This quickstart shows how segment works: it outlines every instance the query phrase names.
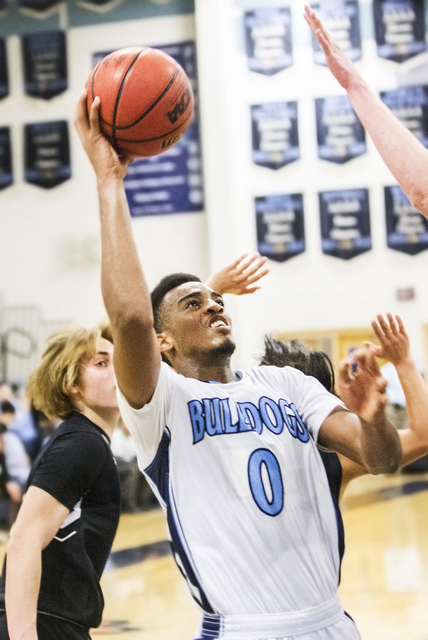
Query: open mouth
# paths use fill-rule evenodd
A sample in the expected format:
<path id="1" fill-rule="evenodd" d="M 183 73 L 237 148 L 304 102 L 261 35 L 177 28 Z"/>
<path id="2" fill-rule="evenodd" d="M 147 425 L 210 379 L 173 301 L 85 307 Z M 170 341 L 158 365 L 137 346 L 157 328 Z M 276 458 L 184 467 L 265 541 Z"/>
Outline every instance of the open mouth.
<path id="1" fill-rule="evenodd" d="M 210 324 L 210 327 L 213 328 L 227 327 L 228 326 L 226 322 L 223 320 L 219 319 Z"/>

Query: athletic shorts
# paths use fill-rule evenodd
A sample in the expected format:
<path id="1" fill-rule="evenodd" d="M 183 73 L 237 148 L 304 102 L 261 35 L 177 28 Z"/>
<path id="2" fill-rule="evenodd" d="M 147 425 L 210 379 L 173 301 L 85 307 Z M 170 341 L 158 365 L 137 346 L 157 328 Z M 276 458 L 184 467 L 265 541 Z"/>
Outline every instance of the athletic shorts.
<path id="1" fill-rule="evenodd" d="M 205 614 L 202 623 L 201 629 L 195 640 L 346 640 L 361 640 L 359 633 L 354 622 L 342 609 L 338 596 L 318 606 L 306 610 L 281 614 L 249 615 L 230 615 L 224 616 L 212 614 Z"/>
<path id="2" fill-rule="evenodd" d="M 64 620 L 54 617 L 42 614 L 38 614 L 37 621 L 37 626 L 38 640 L 91 640 L 88 631 L 79 626 Z M 9 635 L 7 629 L 6 613 L 0 611 L 0 640 L 9 640 Z"/>

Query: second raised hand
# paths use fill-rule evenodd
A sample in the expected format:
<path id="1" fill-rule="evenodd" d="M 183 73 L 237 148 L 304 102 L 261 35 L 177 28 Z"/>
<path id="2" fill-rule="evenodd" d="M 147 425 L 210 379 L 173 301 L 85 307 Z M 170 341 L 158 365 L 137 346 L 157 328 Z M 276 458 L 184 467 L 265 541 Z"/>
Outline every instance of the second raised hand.
<path id="1" fill-rule="evenodd" d="M 370 343 L 366 343 L 377 357 L 387 360 L 396 366 L 406 363 L 411 357 L 409 339 L 400 316 L 387 313 L 386 316 L 379 314 L 372 322 L 372 327 L 374 332 L 380 343 L 380 346 Z"/>

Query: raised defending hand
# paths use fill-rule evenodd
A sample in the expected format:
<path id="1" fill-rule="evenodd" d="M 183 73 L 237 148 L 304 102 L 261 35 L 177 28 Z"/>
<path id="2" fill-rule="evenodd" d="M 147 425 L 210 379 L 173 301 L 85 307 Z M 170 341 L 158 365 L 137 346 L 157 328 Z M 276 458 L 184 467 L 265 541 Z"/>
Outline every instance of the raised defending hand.
<path id="1" fill-rule="evenodd" d="M 100 131 L 99 118 L 100 98 L 96 97 L 91 107 L 89 116 L 87 110 L 87 103 L 86 99 L 87 93 L 86 88 L 79 98 L 76 109 L 74 123 L 85 150 L 99 180 L 115 177 L 121 180 L 125 177 L 127 165 L 131 162 L 133 158 L 123 158 L 119 157 L 114 149 Z"/>
<path id="2" fill-rule="evenodd" d="M 411 359 L 409 339 L 401 319 L 399 316 L 388 313 L 386 317 L 380 314 L 372 322 L 372 327 L 380 343 L 380 347 L 369 342 L 364 343 L 369 347 L 376 357 L 382 358 L 389 361 L 396 366 L 407 363 Z"/>
<path id="3" fill-rule="evenodd" d="M 245 253 L 232 263 L 221 269 L 210 277 L 206 284 L 219 294 L 230 293 L 230 294 L 241 295 L 253 293 L 261 287 L 251 285 L 257 282 L 269 272 L 269 268 L 266 264 L 267 258 L 262 256 L 258 253 L 251 255 Z"/>
<path id="4" fill-rule="evenodd" d="M 348 90 L 354 82 L 359 80 L 360 76 L 354 64 L 346 55 L 336 42 L 326 30 L 322 23 L 317 17 L 314 11 L 307 5 L 305 5 L 305 12 L 304 16 L 312 31 L 322 47 L 326 56 L 326 62 L 330 70 L 341 86 Z"/>
<path id="5" fill-rule="evenodd" d="M 339 368 L 338 386 L 339 394 L 348 409 L 356 414 L 363 420 L 369 423 L 373 421 L 384 412 L 388 397 L 386 392 L 387 380 L 382 376 L 374 354 L 370 348 L 356 350 L 350 354 L 340 363 Z"/>

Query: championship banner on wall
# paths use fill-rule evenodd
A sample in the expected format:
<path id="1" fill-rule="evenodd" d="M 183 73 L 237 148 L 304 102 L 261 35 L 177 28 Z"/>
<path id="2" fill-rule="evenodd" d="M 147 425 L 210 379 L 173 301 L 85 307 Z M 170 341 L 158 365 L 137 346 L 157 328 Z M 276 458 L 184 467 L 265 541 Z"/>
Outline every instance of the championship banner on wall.
<path id="1" fill-rule="evenodd" d="M 192 121 L 183 137 L 170 149 L 159 156 L 134 161 L 128 168 L 124 184 L 131 215 L 135 217 L 140 216 L 168 214 L 187 212 L 201 212 L 204 207 L 203 178 L 198 115 L 197 78 L 195 44 L 192 40 L 182 43 L 157 47 L 175 59 L 183 68 L 191 80 L 195 97 L 195 111 Z M 111 51 L 94 53 L 93 61 L 94 66 Z"/>
<path id="2" fill-rule="evenodd" d="M 303 194 L 285 194 L 283 195 L 274 195 L 255 198 L 258 252 L 262 255 L 279 262 L 283 262 L 304 252 L 306 248 L 304 226 Z"/>
<path id="3" fill-rule="evenodd" d="M 317 128 L 318 155 L 321 159 L 340 164 L 345 163 L 367 152 L 365 130 L 357 116 L 347 95 L 344 96 L 331 96 L 315 100 Z"/>
<path id="4" fill-rule="evenodd" d="M 324 0 L 315 4 L 311 4 L 317 15 L 322 21 L 328 31 L 351 60 L 355 61 L 362 57 L 361 40 L 359 21 L 359 9 L 358 0 L 335 0 L 335 3 L 330 0 Z M 312 33 L 312 43 L 314 54 L 314 62 L 317 64 L 326 65 L 326 61 L 324 52 L 316 37 Z"/>
<path id="5" fill-rule="evenodd" d="M 420 141 L 424 146 L 428 148 L 428 86 L 421 86 L 404 87 L 396 90 L 383 92 L 379 95 L 384 103 L 394 114 Z"/>
<path id="6" fill-rule="evenodd" d="M 251 106 L 252 132 L 252 157 L 254 163 L 275 170 L 299 159 L 300 155 L 298 131 L 298 125 L 297 102 L 280 102 Z"/>
<path id="7" fill-rule="evenodd" d="M 428 249 L 428 220 L 421 215 L 419 211 L 413 207 L 405 194 L 399 186 L 393 186 L 384 187 L 386 224 L 387 234 L 387 246 L 392 249 L 406 253 L 409 255 L 415 255 L 427 249 Z"/>
<path id="8" fill-rule="evenodd" d="M 63 0 L 18 0 L 18 6 L 24 9 L 28 9 L 35 12 L 43 12 L 55 6 L 60 4 Z"/>
<path id="9" fill-rule="evenodd" d="M 346 260 L 348 260 L 372 249 L 370 222 L 368 189 L 349 189 L 345 190 L 329 191 L 319 193 L 322 244 L 323 253 Z"/>
<path id="10" fill-rule="evenodd" d="M 266 8 L 245 13 L 244 18 L 246 46 L 248 65 L 250 70 L 266 75 L 272 75 L 288 67 L 293 64 L 292 49 L 291 15 L 289 8 Z"/>
<path id="11" fill-rule="evenodd" d="M 28 95 L 47 100 L 64 92 L 68 87 L 66 46 L 65 33 L 61 31 L 54 31 L 50 32 L 42 32 L 25 35 L 22 39 L 25 90 Z"/>
<path id="12" fill-rule="evenodd" d="M 47 189 L 57 186 L 71 177 L 68 124 L 66 121 L 55 121 L 29 124 L 25 126 L 25 181 Z"/>
<path id="13" fill-rule="evenodd" d="M 9 127 L 1 127 L 0 130 L 0 190 L 10 186 L 13 182 L 13 174 L 12 165 L 11 146 L 10 131 Z"/>
<path id="14" fill-rule="evenodd" d="M 398 62 L 402 62 L 426 50 L 425 29 L 425 19 L 424 4 L 422 0 L 373 0 L 373 6 L 378 56 L 384 58 Z"/>
<path id="15" fill-rule="evenodd" d="M 7 59 L 6 42 L 4 39 L 0 39 L 0 99 L 2 99 L 9 95 L 9 81 L 8 74 Z"/>

